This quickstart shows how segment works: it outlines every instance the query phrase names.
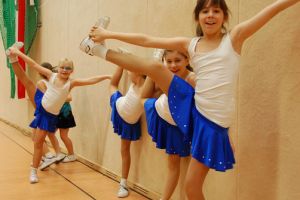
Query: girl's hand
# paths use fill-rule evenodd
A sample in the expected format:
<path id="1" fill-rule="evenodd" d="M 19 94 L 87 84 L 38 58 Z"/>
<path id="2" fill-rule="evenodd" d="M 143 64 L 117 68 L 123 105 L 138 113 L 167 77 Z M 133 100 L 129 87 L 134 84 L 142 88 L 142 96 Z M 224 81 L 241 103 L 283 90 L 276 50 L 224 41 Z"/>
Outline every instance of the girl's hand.
<path id="1" fill-rule="evenodd" d="M 13 46 L 8 49 L 9 53 L 9 56 L 14 57 L 18 56 L 20 51 L 19 50 L 19 49 Z"/>
<path id="2" fill-rule="evenodd" d="M 91 32 L 90 30 L 89 37 L 95 42 L 99 42 L 99 43 L 106 39 L 108 32 L 108 31 L 103 28 L 99 26 L 100 27 L 94 27 L 96 26 L 92 27 Z"/>

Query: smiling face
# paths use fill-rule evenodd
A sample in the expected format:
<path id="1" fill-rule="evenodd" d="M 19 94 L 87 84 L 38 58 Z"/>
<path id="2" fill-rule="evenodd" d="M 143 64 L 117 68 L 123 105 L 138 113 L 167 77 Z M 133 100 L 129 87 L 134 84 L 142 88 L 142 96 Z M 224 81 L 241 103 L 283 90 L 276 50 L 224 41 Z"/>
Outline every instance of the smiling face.
<path id="1" fill-rule="evenodd" d="M 224 21 L 224 16 L 223 12 L 221 8 L 216 6 L 212 6 L 208 5 L 208 6 L 201 10 L 199 14 L 199 23 L 202 29 L 203 33 L 209 35 L 219 33 L 221 32 Z"/>
<path id="2" fill-rule="evenodd" d="M 224 24 L 228 19 L 228 8 L 224 0 L 198 0 L 197 4 L 194 10 L 194 18 L 198 25 L 199 30 L 197 30 L 198 37 L 199 36 L 215 34 L 217 34 L 221 33 L 222 29 L 223 27 L 224 29 Z"/>
<path id="3" fill-rule="evenodd" d="M 186 68 L 189 63 L 187 57 L 181 53 L 174 51 L 167 50 L 164 54 L 164 56 L 163 58 L 165 66 L 173 73 L 180 77 L 185 77 L 188 72 L 187 68 Z"/>
<path id="4" fill-rule="evenodd" d="M 70 60 L 66 59 L 59 61 L 58 69 L 58 73 L 60 77 L 65 79 L 69 78 L 70 75 L 73 71 L 73 62 Z"/>

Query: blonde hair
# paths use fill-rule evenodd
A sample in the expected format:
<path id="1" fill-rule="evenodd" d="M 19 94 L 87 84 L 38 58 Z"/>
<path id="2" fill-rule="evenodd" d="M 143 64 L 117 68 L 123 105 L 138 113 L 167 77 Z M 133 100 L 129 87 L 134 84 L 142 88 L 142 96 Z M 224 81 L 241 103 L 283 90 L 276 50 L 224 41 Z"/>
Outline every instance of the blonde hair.
<path id="1" fill-rule="evenodd" d="M 62 59 L 59 61 L 58 67 L 66 66 L 71 67 L 72 67 L 73 70 L 74 68 L 73 61 L 66 58 Z"/>

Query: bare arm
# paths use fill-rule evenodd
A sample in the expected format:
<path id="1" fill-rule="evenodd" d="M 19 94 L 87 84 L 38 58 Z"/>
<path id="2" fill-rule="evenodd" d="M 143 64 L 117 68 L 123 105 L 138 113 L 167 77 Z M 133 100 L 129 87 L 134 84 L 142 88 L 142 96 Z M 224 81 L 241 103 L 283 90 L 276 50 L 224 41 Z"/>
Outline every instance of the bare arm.
<path id="1" fill-rule="evenodd" d="M 83 79 L 75 79 L 71 81 L 71 88 L 73 88 L 79 86 L 92 85 L 100 82 L 107 79 L 111 79 L 111 75 L 100 75 L 102 76 L 97 76 L 89 78 Z"/>
<path id="2" fill-rule="evenodd" d="M 240 53 L 244 41 L 251 36 L 256 32 L 268 22 L 276 15 L 283 10 L 299 2 L 300 0 L 278 0 L 265 8 L 262 10 L 260 12 L 250 19 L 237 25 L 237 26 L 232 29 L 231 33 L 231 37 L 234 48 L 238 53 Z"/>
<path id="3" fill-rule="evenodd" d="M 155 91 L 155 84 L 153 80 L 149 77 L 147 77 L 143 85 L 142 91 L 141 94 L 141 98 L 148 98 L 152 97 Z"/>
<path id="4" fill-rule="evenodd" d="M 118 66 L 111 79 L 110 86 L 110 90 L 111 94 L 115 92 L 117 89 L 118 91 L 118 86 L 122 76 L 123 72 L 123 68 Z"/>
<path id="5" fill-rule="evenodd" d="M 47 88 L 46 84 L 41 80 L 39 80 L 36 85 L 38 89 L 42 91 L 44 94 L 46 92 Z"/>
<path id="6" fill-rule="evenodd" d="M 125 33 L 109 31 L 104 29 L 100 27 L 93 27 L 90 33 L 90 36 L 94 42 L 100 42 L 106 39 L 114 39 L 122 41 L 128 43 L 136 45 L 145 47 L 158 48 L 172 50 L 177 50 L 181 52 L 185 52 L 187 51 L 190 40 L 190 38 L 182 37 L 165 38 L 159 37 L 154 37 L 149 35 L 138 33 Z"/>
<path id="7" fill-rule="evenodd" d="M 9 49 L 11 53 L 11 55 L 13 55 L 17 56 L 23 60 L 28 66 L 34 69 L 41 74 L 42 74 L 48 78 L 49 79 L 51 77 L 52 73 L 52 71 L 43 67 L 37 63 L 32 59 L 20 51 L 19 50 L 19 49 L 14 47 L 10 47 Z"/>
<path id="8" fill-rule="evenodd" d="M 196 75 L 193 73 L 194 74 L 190 75 L 186 81 L 187 81 L 194 89 L 196 85 L 196 81 L 195 78 L 196 80 Z"/>

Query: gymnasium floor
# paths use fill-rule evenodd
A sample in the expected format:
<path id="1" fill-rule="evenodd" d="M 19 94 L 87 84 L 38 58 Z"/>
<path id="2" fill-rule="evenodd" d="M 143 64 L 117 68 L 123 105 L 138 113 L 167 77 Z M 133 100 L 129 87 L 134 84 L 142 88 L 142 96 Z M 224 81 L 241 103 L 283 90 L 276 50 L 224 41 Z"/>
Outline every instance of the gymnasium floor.
<path id="1" fill-rule="evenodd" d="M 28 178 L 29 174 L 29 163 L 31 162 L 33 149 L 31 139 L 12 127 L 0 121 L 0 150 L 1 154 L 0 171 L 0 199 L 3 200 L 38 200 L 88 200 L 92 199 L 103 200 L 117 200 L 116 193 L 118 189 L 118 183 L 81 163 L 77 161 L 70 163 L 62 163 L 57 165 L 53 165 L 45 171 L 39 171 L 38 173 L 40 182 L 37 184 L 29 184 Z M 146 198 L 130 190 L 130 196 L 124 199 L 127 200 L 143 200 L 148 198 Z"/>

